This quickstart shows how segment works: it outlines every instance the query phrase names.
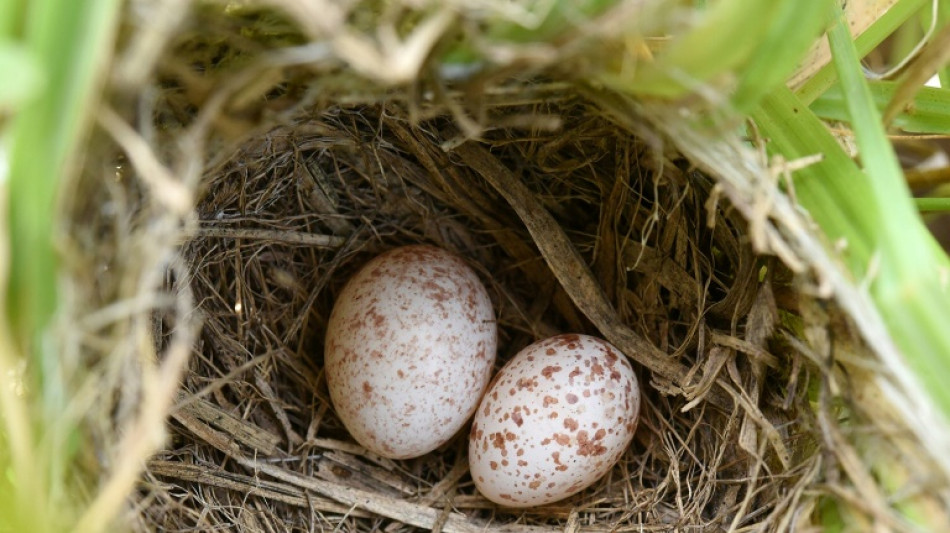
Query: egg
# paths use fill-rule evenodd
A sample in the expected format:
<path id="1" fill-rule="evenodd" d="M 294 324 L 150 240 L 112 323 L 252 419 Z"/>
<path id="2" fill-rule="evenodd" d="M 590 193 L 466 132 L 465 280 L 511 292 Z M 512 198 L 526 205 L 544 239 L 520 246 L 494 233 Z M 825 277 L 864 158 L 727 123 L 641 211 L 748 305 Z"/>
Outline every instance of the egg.
<path id="1" fill-rule="evenodd" d="M 591 336 L 575 334 L 563 334 L 534 343 L 520 351 L 497 374 L 481 402 L 470 430 L 469 453 L 470 472 L 477 488 L 488 499 L 507 507 L 526 507 L 542 505 L 561 500 L 590 486 L 610 470 L 627 448 L 634 434 L 639 413 L 640 395 L 637 379 L 628 361 L 608 342 Z"/>
<path id="2" fill-rule="evenodd" d="M 332 309 L 325 339 L 325 372 L 332 404 L 349 433 L 364 447 L 384 457 L 399 459 L 418 457 L 446 443 L 470 418 L 487 386 L 496 359 L 497 327 L 490 297 L 475 272 L 458 256 L 435 246 L 415 245 L 393 249 L 372 259 L 345 284 Z"/>

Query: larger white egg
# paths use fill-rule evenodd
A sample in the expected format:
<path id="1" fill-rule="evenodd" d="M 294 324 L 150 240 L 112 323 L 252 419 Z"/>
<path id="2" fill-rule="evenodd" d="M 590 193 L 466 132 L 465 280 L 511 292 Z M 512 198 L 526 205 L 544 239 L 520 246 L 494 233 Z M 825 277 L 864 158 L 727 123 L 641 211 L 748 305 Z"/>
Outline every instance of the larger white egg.
<path id="1" fill-rule="evenodd" d="M 478 276 L 460 257 L 434 246 L 416 245 L 393 249 L 373 259 L 348 281 L 336 300 L 328 323 L 325 344 L 325 368 L 332 404 L 351 435 L 363 446 L 381 456 L 400 459 L 421 456 L 447 442 L 470 418 L 487 386 L 496 356 L 497 328 L 491 301 Z"/>
<path id="2" fill-rule="evenodd" d="M 627 448 L 633 436 L 639 411 L 640 394 L 636 377 L 629 363 L 621 353 L 606 341 L 586 335 L 565 334 L 537 342 L 523 349 L 501 369 L 481 402 L 470 432 L 469 457 L 471 475 L 479 491 L 490 500 L 507 507 L 524 507 L 542 505 L 565 498 L 593 484 L 614 465 Z"/>

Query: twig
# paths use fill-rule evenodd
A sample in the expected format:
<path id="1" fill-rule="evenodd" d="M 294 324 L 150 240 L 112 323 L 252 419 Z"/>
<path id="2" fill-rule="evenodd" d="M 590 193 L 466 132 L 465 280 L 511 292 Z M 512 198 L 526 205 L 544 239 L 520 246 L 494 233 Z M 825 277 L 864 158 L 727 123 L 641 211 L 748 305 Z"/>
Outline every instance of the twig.
<path id="1" fill-rule="evenodd" d="M 235 228 L 203 225 L 190 234 L 185 235 L 185 239 L 205 238 L 209 237 L 265 241 L 273 241 L 297 245 L 332 248 L 340 247 L 346 242 L 346 238 L 337 236 L 318 234 L 289 230 L 274 230 Z"/>

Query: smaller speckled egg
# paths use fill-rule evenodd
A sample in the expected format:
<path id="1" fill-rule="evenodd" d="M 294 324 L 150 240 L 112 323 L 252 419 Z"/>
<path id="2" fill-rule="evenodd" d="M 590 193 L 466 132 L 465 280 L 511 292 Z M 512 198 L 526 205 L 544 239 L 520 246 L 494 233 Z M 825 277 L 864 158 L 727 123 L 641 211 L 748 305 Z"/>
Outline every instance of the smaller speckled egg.
<path id="1" fill-rule="evenodd" d="M 332 403 L 346 428 L 361 445 L 382 456 L 399 459 L 418 457 L 449 441 L 470 418 L 488 384 L 496 357 L 497 333 L 494 312 L 488 293 L 474 271 L 459 257 L 439 247 L 416 245 L 393 249 L 374 258 L 349 280 L 336 300 L 328 322 L 325 343 L 325 371 Z"/>
<path id="2" fill-rule="evenodd" d="M 636 377 L 629 363 L 615 347 L 603 340 L 586 335 L 563 334 L 537 342 L 523 349 L 502 368 L 489 387 L 476 413 L 469 437 L 469 459 L 471 475 L 479 491 L 490 500 L 508 507 L 530 507 L 558 501 L 592 485 L 612 467 L 628 447 L 634 433 L 639 413 L 640 394 Z"/>

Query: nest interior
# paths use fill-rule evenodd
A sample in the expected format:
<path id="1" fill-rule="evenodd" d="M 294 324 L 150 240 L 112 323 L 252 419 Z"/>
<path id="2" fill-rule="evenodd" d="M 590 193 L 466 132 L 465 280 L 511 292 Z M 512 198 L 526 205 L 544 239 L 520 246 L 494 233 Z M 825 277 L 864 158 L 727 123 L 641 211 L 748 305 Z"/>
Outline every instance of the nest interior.
<path id="1" fill-rule="evenodd" d="M 141 530 L 215 529 L 229 524 L 252 530 L 399 530 L 411 526 L 450 531 L 534 530 L 590 528 L 608 530 L 780 528 L 792 526 L 810 497 L 803 488 L 814 479 L 820 456 L 801 374 L 808 371 L 795 354 L 770 340 L 779 320 L 775 297 L 782 298 L 783 268 L 767 258 L 756 257 L 745 237 L 745 223 L 713 191 L 713 182 L 651 136 L 634 134 L 607 119 L 580 96 L 560 92 L 560 96 L 491 108 L 481 140 L 464 142 L 448 114 L 419 120 L 401 103 L 334 107 L 307 113 L 246 142 L 204 174 L 197 227 L 184 249 L 185 266 L 169 285 L 192 293 L 203 327 L 186 371 L 166 447 L 150 461 L 136 497 L 135 525 Z M 348 436 L 330 404 L 322 368 L 322 343 L 333 300 L 349 276 L 378 252 L 410 243 L 429 243 L 457 252 L 475 268 L 491 294 L 499 324 L 499 366 L 532 341 L 565 331 L 608 337 L 634 360 L 644 393 L 639 424 L 633 443 L 608 475 L 576 496 L 545 507 L 517 510 L 497 506 L 479 495 L 468 475 L 464 433 L 432 453 L 413 460 L 391 461 L 366 452 Z M 177 326 L 171 313 L 160 322 L 167 338 Z"/>

